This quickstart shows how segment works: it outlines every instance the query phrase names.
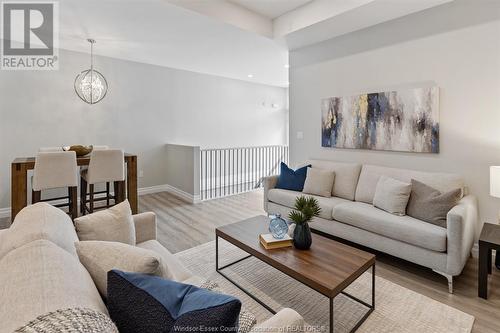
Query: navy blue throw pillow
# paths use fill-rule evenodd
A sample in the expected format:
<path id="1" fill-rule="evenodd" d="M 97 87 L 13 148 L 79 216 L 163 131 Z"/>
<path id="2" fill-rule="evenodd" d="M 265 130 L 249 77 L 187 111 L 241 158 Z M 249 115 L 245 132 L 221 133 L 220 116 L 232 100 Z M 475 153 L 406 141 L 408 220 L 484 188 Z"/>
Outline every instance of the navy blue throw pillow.
<path id="1" fill-rule="evenodd" d="M 305 166 L 294 171 L 294 170 L 288 167 L 285 163 L 281 162 L 281 169 L 276 188 L 297 191 L 302 191 L 305 183 L 307 173 L 307 169 L 310 165 Z"/>
<path id="2" fill-rule="evenodd" d="M 195 333 L 200 332 L 237 332 L 239 314 L 241 309 L 241 302 L 233 297 L 193 286 L 165 279 L 155 276 L 111 270 L 108 274 L 107 293 L 107 306 L 111 318 L 115 323 L 120 333 L 129 333 L 146 332 L 150 333 L 179 332 Z"/>

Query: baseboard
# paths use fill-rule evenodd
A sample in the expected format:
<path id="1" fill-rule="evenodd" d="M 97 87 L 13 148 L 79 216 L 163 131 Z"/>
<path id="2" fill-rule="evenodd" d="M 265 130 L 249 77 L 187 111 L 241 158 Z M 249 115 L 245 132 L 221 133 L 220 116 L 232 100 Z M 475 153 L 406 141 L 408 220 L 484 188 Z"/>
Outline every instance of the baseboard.
<path id="1" fill-rule="evenodd" d="M 157 193 L 162 192 L 169 191 L 170 186 L 166 184 L 162 184 L 164 185 L 157 185 L 149 187 L 139 188 L 138 190 L 138 194 L 139 196 L 149 194 Z"/>
<path id="2" fill-rule="evenodd" d="M 182 199 L 187 201 L 191 203 L 197 203 L 201 201 L 200 196 L 191 194 L 177 188 L 171 185 L 167 184 L 162 184 L 164 185 L 159 185 L 143 188 L 138 189 L 138 194 L 143 195 L 156 193 L 163 192 L 169 192 L 177 196 Z"/>
<path id="3" fill-rule="evenodd" d="M 473 245 L 473 246 L 471 250 L 471 254 L 473 258 L 478 258 L 479 256 L 479 247 L 477 242 L 476 241 Z"/>
<path id="4" fill-rule="evenodd" d="M 473 258 L 479 258 L 479 247 L 477 241 L 473 246 L 471 250 L 471 254 Z M 492 254 L 493 259 L 494 259 L 496 255 L 496 251 L 494 250 L 493 249 Z"/>
<path id="5" fill-rule="evenodd" d="M 201 202 L 201 200 L 200 195 L 195 195 L 188 193 L 173 186 L 169 185 L 163 185 L 167 187 L 166 191 L 167 191 L 191 203 L 195 204 Z"/>
<path id="6" fill-rule="evenodd" d="M 200 196 L 198 195 L 193 195 L 172 186 L 167 184 L 159 185 L 149 187 L 139 188 L 138 193 L 139 196 L 143 195 L 156 193 L 163 192 L 169 192 L 189 202 L 193 203 L 197 203 L 201 201 Z M 11 213 L 11 207 L 6 207 L 4 208 L 0 208 L 0 218 L 6 218 L 10 217 Z M 63 200 L 53 202 L 56 204 L 63 203 Z M 78 198 L 78 202 L 81 200 Z"/>

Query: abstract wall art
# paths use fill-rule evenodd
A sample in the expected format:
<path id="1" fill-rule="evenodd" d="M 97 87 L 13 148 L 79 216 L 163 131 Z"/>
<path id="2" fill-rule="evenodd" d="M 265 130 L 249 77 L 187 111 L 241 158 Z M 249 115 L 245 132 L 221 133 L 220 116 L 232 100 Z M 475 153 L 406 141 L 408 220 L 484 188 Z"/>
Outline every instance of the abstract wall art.
<path id="1" fill-rule="evenodd" d="M 361 149 L 432 153 L 439 153 L 439 89 L 436 85 L 432 87 L 404 89 L 394 91 L 371 93 L 345 97 L 336 97 L 322 99 L 322 147 Z"/>

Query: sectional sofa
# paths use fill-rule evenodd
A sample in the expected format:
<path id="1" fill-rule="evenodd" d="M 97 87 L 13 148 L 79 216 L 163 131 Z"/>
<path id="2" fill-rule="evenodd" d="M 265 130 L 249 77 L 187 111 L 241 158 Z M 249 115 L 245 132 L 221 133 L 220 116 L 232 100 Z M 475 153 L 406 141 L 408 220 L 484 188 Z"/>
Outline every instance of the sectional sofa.
<path id="1" fill-rule="evenodd" d="M 468 194 L 462 178 L 458 175 L 446 173 L 434 173 L 378 166 L 320 160 L 310 160 L 303 164 L 318 168 L 332 170 L 336 174 L 331 198 L 316 196 L 321 208 L 321 215 L 310 224 L 313 231 L 343 239 L 383 252 L 429 268 L 446 277 L 448 281 L 449 293 L 453 293 L 453 277 L 460 274 L 471 252 L 478 223 L 478 211 L 476 198 Z M 373 206 L 373 200 L 378 180 L 382 175 L 410 183 L 412 178 L 443 192 L 459 188 L 463 189 L 463 197 L 459 202 L 447 215 L 447 227 L 443 228 L 411 217 L 394 215 Z M 295 198 L 303 193 L 275 188 L 279 176 L 272 176 L 264 179 L 264 209 L 269 214 L 281 213 L 285 217 L 294 205 Z"/>
<path id="2" fill-rule="evenodd" d="M 64 212 L 45 203 L 39 203 L 23 209 L 16 217 L 11 227 L 0 232 L 0 333 L 10 333 L 38 317 L 52 311 L 76 307 L 89 309 L 108 315 L 107 309 L 89 273 L 80 262 L 74 244 L 79 241 L 71 220 Z M 193 275 L 164 247 L 156 239 L 156 222 L 154 212 L 133 215 L 135 226 L 137 246 L 156 252 L 179 279 L 182 282 L 196 285 L 200 285 L 204 279 Z M 254 332 L 283 332 L 294 331 L 303 327 L 303 318 L 292 309 L 283 309 L 268 320 L 254 327 Z"/>

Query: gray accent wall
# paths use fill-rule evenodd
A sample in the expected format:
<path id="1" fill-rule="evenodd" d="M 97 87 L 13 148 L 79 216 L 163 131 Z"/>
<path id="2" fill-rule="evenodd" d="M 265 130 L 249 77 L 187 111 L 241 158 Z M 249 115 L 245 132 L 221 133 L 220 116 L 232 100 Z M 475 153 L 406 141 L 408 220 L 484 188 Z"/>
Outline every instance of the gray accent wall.
<path id="1" fill-rule="evenodd" d="M 138 169 L 143 171 L 144 175 L 139 181 L 139 188 L 166 184 L 168 180 L 166 171 L 167 143 L 172 143 L 205 147 L 252 146 L 278 144 L 285 144 L 287 137 L 287 89 L 180 70 L 104 57 L 95 57 L 96 68 L 104 74 L 109 84 L 109 93 L 103 101 L 95 105 L 87 105 L 77 97 L 72 86 L 77 73 L 89 67 L 89 54 L 60 50 L 60 69 L 56 71 L 0 71 L 0 208 L 10 207 L 10 164 L 15 157 L 35 155 L 39 147 L 83 144 L 110 145 L 138 155 Z M 104 41 L 98 47 L 108 47 Z M 277 104 L 277 108 L 270 107 L 272 103 Z"/>
<path id="2" fill-rule="evenodd" d="M 474 1 L 457 0 L 451 3 L 290 52 L 290 137 L 291 161 L 295 163 L 311 158 L 358 162 L 428 171 L 454 172 L 462 175 L 469 187 L 469 191 L 478 196 L 482 221 L 497 223 L 500 199 L 489 197 L 489 165 L 500 165 L 500 3 L 496 1 L 478 0 Z M 426 154 L 321 148 L 321 117 L 320 102 L 322 98 L 380 91 L 421 84 L 431 82 L 440 86 L 440 144 L 441 150 L 439 154 Z"/>

